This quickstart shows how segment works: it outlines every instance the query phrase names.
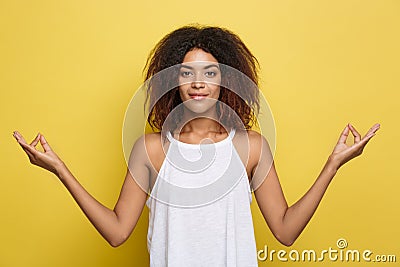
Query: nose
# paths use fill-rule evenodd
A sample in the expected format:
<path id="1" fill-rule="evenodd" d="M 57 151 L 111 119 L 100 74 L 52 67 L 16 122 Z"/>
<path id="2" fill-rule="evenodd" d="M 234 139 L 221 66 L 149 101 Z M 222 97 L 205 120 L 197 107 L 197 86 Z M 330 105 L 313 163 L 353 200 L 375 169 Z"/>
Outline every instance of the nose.
<path id="1" fill-rule="evenodd" d="M 201 89 L 199 88 L 204 88 L 205 86 L 204 82 L 202 81 L 196 81 L 198 80 L 194 81 L 191 83 L 192 88 Z"/>

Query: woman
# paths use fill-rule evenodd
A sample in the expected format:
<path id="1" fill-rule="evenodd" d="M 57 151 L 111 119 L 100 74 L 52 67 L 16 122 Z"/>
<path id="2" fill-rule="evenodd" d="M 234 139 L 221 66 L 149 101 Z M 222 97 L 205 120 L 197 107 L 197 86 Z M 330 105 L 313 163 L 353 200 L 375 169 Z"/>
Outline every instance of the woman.
<path id="1" fill-rule="evenodd" d="M 104 206 L 90 195 L 79 183 L 64 163 L 51 148 L 44 136 L 39 133 L 29 145 L 19 132 L 14 132 L 14 136 L 28 156 L 31 163 L 53 172 L 67 188 L 89 220 L 106 240 L 114 247 L 121 245 L 133 230 L 146 203 L 150 210 L 148 245 L 151 266 L 257 266 L 255 241 L 250 209 L 252 187 L 259 207 L 272 233 L 283 245 L 291 246 L 313 215 L 329 184 L 340 167 L 353 158 L 360 155 L 368 141 L 374 136 L 380 125 L 375 123 L 363 138 L 351 124 L 345 126 L 333 151 L 313 185 L 294 205 L 288 207 L 281 188 L 267 140 L 252 129 L 259 106 L 257 86 L 258 82 L 258 62 L 238 36 L 228 30 L 217 27 L 187 26 L 176 30 L 164 37 L 153 50 L 148 59 L 145 70 L 148 87 L 149 114 L 148 121 L 156 132 L 139 137 L 132 149 L 126 176 L 119 198 L 113 210 Z M 354 144 L 349 146 L 345 142 L 350 132 L 354 137 Z M 35 148 L 39 141 L 45 152 L 40 152 Z M 203 190 L 204 186 L 217 185 Z M 240 74 L 247 76 L 247 82 Z M 208 160 L 201 160 L 210 155 Z"/>

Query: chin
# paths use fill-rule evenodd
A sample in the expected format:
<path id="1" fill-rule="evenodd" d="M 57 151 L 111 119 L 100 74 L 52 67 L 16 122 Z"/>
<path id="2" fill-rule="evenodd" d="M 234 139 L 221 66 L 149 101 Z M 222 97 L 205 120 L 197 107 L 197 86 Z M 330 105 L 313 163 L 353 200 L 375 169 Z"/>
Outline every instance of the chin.
<path id="1" fill-rule="evenodd" d="M 215 114 L 216 110 L 216 104 L 218 100 L 207 98 L 209 99 L 196 100 L 190 99 L 184 102 L 183 104 L 185 108 L 186 109 L 191 112 L 200 115 Z"/>

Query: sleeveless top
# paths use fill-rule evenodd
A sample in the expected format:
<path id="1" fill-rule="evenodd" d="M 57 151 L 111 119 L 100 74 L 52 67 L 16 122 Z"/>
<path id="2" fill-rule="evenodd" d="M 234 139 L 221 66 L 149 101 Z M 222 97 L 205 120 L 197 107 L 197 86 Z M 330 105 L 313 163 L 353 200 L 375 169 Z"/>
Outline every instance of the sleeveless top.
<path id="1" fill-rule="evenodd" d="M 250 206 L 252 199 L 251 191 L 245 167 L 232 142 L 235 133 L 233 129 L 224 140 L 214 143 L 190 144 L 179 141 L 172 136 L 170 132 L 166 134 L 169 141 L 169 147 L 149 197 L 146 202 L 149 209 L 149 222 L 147 238 L 147 245 L 150 256 L 150 267 L 177 266 L 243 266 L 248 267 L 257 266 L 257 256 L 253 224 Z"/>

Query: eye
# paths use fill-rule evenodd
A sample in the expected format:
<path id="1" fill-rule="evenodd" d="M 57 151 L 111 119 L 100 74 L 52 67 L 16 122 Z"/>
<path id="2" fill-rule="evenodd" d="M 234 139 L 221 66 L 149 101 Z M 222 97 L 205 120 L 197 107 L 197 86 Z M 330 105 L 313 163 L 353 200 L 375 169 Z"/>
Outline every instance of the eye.
<path id="1" fill-rule="evenodd" d="M 193 73 L 189 71 L 181 71 L 181 76 L 184 77 L 191 77 L 189 76 L 193 75 Z"/>
<path id="2" fill-rule="evenodd" d="M 208 71 L 205 73 L 206 77 L 211 77 L 209 78 L 214 77 L 218 74 L 216 72 L 212 71 Z"/>

